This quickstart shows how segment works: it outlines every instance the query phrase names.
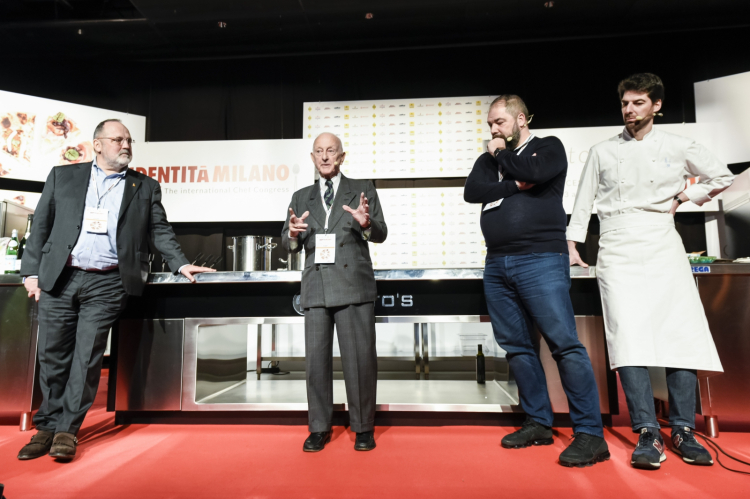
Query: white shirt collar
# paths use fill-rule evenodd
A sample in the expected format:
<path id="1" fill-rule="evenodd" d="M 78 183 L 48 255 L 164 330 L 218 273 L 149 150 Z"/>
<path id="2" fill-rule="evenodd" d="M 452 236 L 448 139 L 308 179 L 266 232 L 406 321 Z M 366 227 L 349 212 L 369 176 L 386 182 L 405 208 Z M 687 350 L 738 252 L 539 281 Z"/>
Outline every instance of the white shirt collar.
<path id="1" fill-rule="evenodd" d="M 333 185 L 334 197 L 337 190 L 337 189 L 341 179 L 341 174 L 340 171 L 337 175 L 331 178 Z M 324 193 L 326 189 L 326 179 L 320 176 L 319 181 L 321 192 L 322 193 Z"/>
<path id="2" fill-rule="evenodd" d="M 623 140 L 627 141 L 636 140 L 629 132 L 627 128 L 628 127 L 624 127 L 623 132 Z M 642 140 L 645 140 L 651 137 L 655 134 L 656 130 L 656 128 L 652 126 L 652 128 L 650 132 L 649 132 L 644 136 Z"/>
<path id="3" fill-rule="evenodd" d="M 529 143 L 535 136 L 531 131 L 530 134 L 526 141 L 522 144 L 515 148 L 514 151 L 517 155 L 521 153 Z"/>

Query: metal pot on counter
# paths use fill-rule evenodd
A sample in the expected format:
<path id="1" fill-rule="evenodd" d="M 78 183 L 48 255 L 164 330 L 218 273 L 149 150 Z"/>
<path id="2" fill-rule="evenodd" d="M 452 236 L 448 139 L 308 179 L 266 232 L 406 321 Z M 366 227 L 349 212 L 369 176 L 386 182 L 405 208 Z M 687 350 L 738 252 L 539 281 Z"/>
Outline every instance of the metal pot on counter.
<path id="1" fill-rule="evenodd" d="M 301 270 L 304 264 L 304 251 L 288 255 L 281 245 L 274 242 L 274 236 L 240 236 L 232 238 L 233 244 L 227 247 L 233 251 L 233 271 L 262 271 L 285 270 Z"/>

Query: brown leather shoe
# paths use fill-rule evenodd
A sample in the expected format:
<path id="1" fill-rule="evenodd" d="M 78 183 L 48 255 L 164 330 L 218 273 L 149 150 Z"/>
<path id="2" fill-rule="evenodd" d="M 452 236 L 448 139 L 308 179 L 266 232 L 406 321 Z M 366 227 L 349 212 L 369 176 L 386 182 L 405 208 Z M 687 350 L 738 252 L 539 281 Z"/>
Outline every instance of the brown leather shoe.
<path id="1" fill-rule="evenodd" d="M 31 439 L 29 443 L 22 448 L 17 457 L 20 460 L 28 460 L 37 458 L 48 454 L 53 442 L 54 433 L 49 431 L 39 430 Z"/>
<path id="2" fill-rule="evenodd" d="M 49 456 L 56 459 L 59 461 L 70 461 L 75 457 L 76 451 L 76 446 L 78 441 L 74 434 L 63 432 L 55 434 Z"/>

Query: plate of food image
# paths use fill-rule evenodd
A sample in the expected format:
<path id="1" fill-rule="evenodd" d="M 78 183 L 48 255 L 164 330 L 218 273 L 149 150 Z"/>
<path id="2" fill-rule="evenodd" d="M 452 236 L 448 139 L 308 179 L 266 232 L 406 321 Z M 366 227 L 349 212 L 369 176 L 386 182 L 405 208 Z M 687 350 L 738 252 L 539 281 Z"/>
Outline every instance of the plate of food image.
<path id="1" fill-rule="evenodd" d="M 7 154 L 22 163 L 30 163 L 31 157 L 35 116 L 31 114 L 22 112 L 7 113 L 0 116 L 0 152 Z"/>
<path id="2" fill-rule="evenodd" d="M 94 153 L 92 142 L 87 141 L 77 144 L 71 144 L 63 148 L 61 152 L 61 164 L 74 164 L 92 161 Z"/>
<path id="3" fill-rule="evenodd" d="M 79 129 L 73 120 L 63 112 L 58 112 L 58 113 L 48 118 L 46 126 L 47 134 L 48 138 L 60 137 L 67 139 L 69 135 L 78 133 Z"/>

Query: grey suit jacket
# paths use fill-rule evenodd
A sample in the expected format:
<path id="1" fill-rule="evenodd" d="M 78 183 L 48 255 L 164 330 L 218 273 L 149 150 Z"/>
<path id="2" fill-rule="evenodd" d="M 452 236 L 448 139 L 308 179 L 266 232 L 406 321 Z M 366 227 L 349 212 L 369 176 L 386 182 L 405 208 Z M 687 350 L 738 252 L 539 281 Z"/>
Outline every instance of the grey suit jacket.
<path id="1" fill-rule="evenodd" d="M 54 167 L 48 177 L 35 212 L 33 227 L 22 260 L 21 275 L 39 275 L 39 288 L 49 292 L 55 285 L 81 233 L 87 191 L 90 178 L 92 162 Z M 129 295 L 141 296 L 148 274 L 149 237 L 173 270 L 189 263 L 183 254 L 161 204 L 161 193 L 159 183 L 152 179 L 131 169 L 127 169 L 125 184 L 117 228 L 117 250 L 120 276 L 125 290 Z"/>
<path id="2" fill-rule="evenodd" d="M 367 241 L 363 240 L 361 226 L 341 207 L 346 204 L 355 210 L 359 205 L 360 194 L 364 192 L 370 206 L 371 231 L 370 242 L 381 243 L 387 238 L 387 228 L 374 184 L 370 181 L 349 179 L 342 174 L 329 219 L 328 234 L 336 234 L 336 247 L 335 264 L 315 265 L 315 235 L 324 233 L 326 214 L 322 204 L 319 182 L 294 192 L 290 206 L 298 217 L 306 211 L 311 212 L 306 221 L 308 228 L 298 236 L 297 252 L 304 246 L 306 253 L 301 285 L 301 304 L 302 308 L 321 307 L 334 307 L 375 301 L 378 295 Z M 289 217 L 288 212 L 282 234 L 282 244 L 289 252 Z"/>

